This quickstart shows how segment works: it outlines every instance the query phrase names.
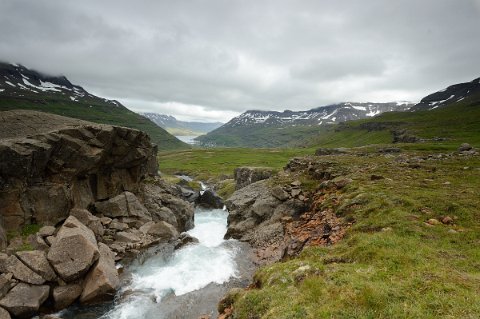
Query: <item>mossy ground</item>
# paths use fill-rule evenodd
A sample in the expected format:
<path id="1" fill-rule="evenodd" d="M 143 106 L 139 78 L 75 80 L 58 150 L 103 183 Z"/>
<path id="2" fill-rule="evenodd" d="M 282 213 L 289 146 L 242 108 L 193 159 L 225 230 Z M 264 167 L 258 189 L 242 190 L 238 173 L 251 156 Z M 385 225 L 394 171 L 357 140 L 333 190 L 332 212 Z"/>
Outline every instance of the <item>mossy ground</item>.
<path id="1" fill-rule="evenodd" d="M 255 287 L 238 296 L 234 305 L 234 318 L 479 318 L 480 311 L 480 156 L 468 157 L 455 156 L 437 159 L 438 152 L 444 149 L 433 144 L 402 145 L 404 152 L 394 155 L 379 155 L 374 146 L 355 150 L 365 156 L 349 155 L 327 157 L 337 165 L 347 167 L 352 182 L 343 189 L 326 197 L 323 206 L 334 208 L 338 215 L 353 223 L 342 241 L 330 247 L 308 247 L 297 257 L 262 268 L 255 275 Z M 306 149 L 292 149 L 282 153 L 274 153 L 267 150 L 196 150 L 189 152 L 161 154 L 160 159 L 161 170 L 180 170 L 206 178 L 227 174 L 237 166 L 269 166 L 279 169 L 285 165 L 289 158 L 314 152 Z M 439 220 L 446 216 L 453 218 L 455 224 L 426 225 L 427 220 L 434 218 Z M 398 156 L 428 158 L 415 165 L 398 161 Z M 385 178 L 371 181 L 372 173 Z M 314 187 L 316 181 L 310 181 L 310 187 Z"/>

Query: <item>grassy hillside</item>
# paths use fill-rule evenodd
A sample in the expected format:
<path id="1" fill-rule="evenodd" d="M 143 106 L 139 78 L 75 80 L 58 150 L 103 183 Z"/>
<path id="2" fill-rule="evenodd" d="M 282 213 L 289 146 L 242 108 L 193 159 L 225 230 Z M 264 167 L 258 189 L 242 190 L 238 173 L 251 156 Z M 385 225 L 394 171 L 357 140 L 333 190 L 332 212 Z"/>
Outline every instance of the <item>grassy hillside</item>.
<path id="1" fill-rule="evenodd" d="M 138 129 L 144 131 L 149 134 L 153 142 L 157 144 L 160 150 L 167 150 L 188 148 L 188 146 L 149 120 L 121 106 L 113 106 L 105 103 L 101 103 L 100 99 L 87 99 L 77 102 L 73 102 L 66 98 L 64 99 L 57 97 L 54 98 L 33 96 L 25 98 L 0 96 L 0 110 L 27 109 L 57 114 L 64 116 L 71 117 L 98 123 L 122 126 Z"/>
<path id="2" fill-rule="evenodd" d="M 472 96 L 463 101 L 441 108 L 429 111 L 405 112 L 399 112 L 385 113 L 373 118 L 366 120 L 351 121 L 331 128 L 319 134 L 308 144 L 325 147 L 352 147 L 373 144 L 381 144 L 392 143 L 392 130 L 407 130 L 409 134 L 428 140 L 430 147 L 432 142 L 439 149 L 452 149 L 458 147 L 459 143 L 465 142 L 480 146 L 480 96 Z M 423 144 L 412 145 L 412 147 L 421 149 Z"/>

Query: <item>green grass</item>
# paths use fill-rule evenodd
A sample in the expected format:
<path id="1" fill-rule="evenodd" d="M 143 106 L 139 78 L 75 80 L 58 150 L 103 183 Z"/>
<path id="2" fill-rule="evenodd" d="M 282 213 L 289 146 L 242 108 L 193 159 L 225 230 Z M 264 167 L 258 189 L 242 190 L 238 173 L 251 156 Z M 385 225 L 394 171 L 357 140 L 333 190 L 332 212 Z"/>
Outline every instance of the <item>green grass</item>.
<path id="1" fill-rule="evenodd" d="M 217 148 L 213 149 L 194 149 L 182 151 L 168 152 L 161 152 L 158 157 L 160 172 L 172 175 L 180 172 L 194 177 L 199 180 L 214 180 L 218 181 L 227 178 L 232 178 L 234 169 L 243 166 L 268 167 L 272 168 L 277 171 L 283 168 L 290 158 L 298 156 L 302 156 L 315 153 L 313 149 L 302 148 L 282 149 L 261 149 L 233 148 Z"/>
<path id="2" fill-rule="evenodd" d="M 480 290 L 480 199 L 477 194 L 480 187 L 480 157 L 468 159 L 457 157 L 441 161 L 427 161 L 416 169 L 398 163 L 391 158 L 375 155 L 367 157 L 344 156 L 333 159 L 349 170 L 348 176 L 354 180 L 343 191 L 325 194 L 324 207 L 334 207 L 338 215 L 355 222 L 344 239 L 331 247 L 309 247 L 298 257 L 260 269 L 255 276 L 257 289 L 248 290 L 234 303 L 235 318 L 465 318 L 477 318 L 480 313 L 480 303 L 478 297 Z M 455 225 L 426 226 L 425 221 L 431 218 L 440 218 L 447 215 L 455 218 Z M 371 174 L 383 175 L 385 179 L 377 181 L 370 181 Z"/>

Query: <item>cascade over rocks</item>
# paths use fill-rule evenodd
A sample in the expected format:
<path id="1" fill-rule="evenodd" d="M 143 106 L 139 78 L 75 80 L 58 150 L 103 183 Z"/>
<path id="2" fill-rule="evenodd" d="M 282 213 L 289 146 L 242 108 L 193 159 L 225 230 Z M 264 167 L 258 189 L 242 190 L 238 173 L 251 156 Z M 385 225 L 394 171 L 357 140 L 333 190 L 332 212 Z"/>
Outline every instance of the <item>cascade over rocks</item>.
<path id="1" fill-rule="evenodd" d="M 183 199 L 180 187 L 166 183 L 157 176 L 156 148 L 145 133 L 132 129 L 96 124 L 34 111 L 0 111 L 2 121 L 8 122 L 10 118 L 34 119 L 23 132 L 0 129 L 0 249 L 8 254 L 0 253 L 0 318 L 33 316 L 42 307 L 52 306 L 58 311 L 77 301 L 84 303 L 95 303 L 112 298 L 120 284 L 115 262 L 127 256 L 133 257 L 142 250 L 158 244 L 178 245 L 179 233 L 191 229 L 193 225 L 194 206 Z M 7 241 L 6 232 L 19 233 L 21 229 L 31 224 L 37 224 L 42 226 L 38 232 L 25 237 L 18 236 Z M 19 251 L 32 247 L 33 251 Z"/>

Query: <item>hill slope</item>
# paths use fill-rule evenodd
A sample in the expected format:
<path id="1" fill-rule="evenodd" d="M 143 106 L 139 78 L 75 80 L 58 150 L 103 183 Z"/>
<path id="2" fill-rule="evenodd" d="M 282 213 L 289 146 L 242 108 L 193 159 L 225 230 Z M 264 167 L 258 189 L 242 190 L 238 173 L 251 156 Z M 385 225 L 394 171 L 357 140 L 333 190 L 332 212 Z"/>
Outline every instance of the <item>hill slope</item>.
<path id="1" fill-rule="evenodd" d="M 163 128 L 173 135 L 182 136 L 196 136 L 208 133 L 223 125 L 225 123 L 217 122 L 210 123 L 204 122 L 196 122 L 178 121 L 175 117 L 167 115 L 155 113 L 141 113 L 141 115 L 149 119 L 153 122 L 159 126 Z"/>
<path id="2" fill-rule="evenodd" d="M 207 134 L 196 139 L 201 144 L 207 146 L 250 147 L 277 147 L 297 145 L 315 135 L 326 126 L 346 121 L 372 117 L 384 112 L 408 110 L 413 104 L 407 102 L 377 103 L 356 103 L 346 102 L 303 111 L 293 111 L 287 110 L 283 112 L 267 111 L 248 111 L 233 119 L 221 127 Z"/>
<path id="3" fill-rule="evenodd" d="M 81 87 L 73 84 L 64 76 L 48 76 L 19 65 L 0 63 L 0 110 L 27 109 L 41 111 L 89 121 L 98 123 L 129 127 L 144 131 L 150 135 L 152 141 L 157 144 L 160 150 L 166 150 L 188 148 L 188 146 L 146 118 L 129 110 L 117 101 L 100 98 L 89 93 Z"/>
<path id="4" fill-rule="evenodd" d="M 402 142 L 401 137 L 416 137 L 419 142 L 428 140 L 443 148 L 450 149 L 457 147 L 459 143 L 466 142 L 476 145 L 480 145 L 480 89 L 463 90 L 463 94 L 457 93 L 455 100 L 445 103 L 444 93 L 452 95 L 451 89 L 459 89 L 466 84 L 458 84 L 450 87 L 443 92 L 431 94 L 412 108 L 413 112 L 398 112 L 386 113 L 373 118 L 348 122 L 332 127 L 318 135 L 307 144 L 312 146 L 335 147 L 351 147 L 372 144 L 382 144 L 392 143 L 395 135 L 400 136 L 399 142 Z M 480 87 L 478 79 L 465 85 Z M 422 148 L 422 144 L 411 147 Z"/>

